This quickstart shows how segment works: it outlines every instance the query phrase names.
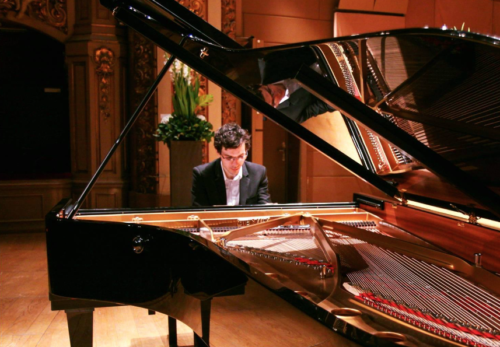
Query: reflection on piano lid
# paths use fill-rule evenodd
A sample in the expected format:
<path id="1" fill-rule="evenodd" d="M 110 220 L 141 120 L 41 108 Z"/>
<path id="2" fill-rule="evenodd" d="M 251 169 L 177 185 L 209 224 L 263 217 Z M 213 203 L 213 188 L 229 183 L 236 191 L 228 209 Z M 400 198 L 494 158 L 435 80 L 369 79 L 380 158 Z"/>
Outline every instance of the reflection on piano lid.
<path id="1" fill-rule="evenodd" d="M 236 43 L 222 43 L 221 33 L 194 15 L 170 1 L 106 1 L 102 3 L 112 10 L 117 18 L 140 32 L 161 47 L 226 89 L 245 102 L 325 154 L 347 169 L 390 196 L 402 201 L 410 196 L 415 200 L 430 198 L 487 211 L 500 217 L 500 200 L 497 193 L 500 181 L 495 173 L 500 167 L 499 95 L 500 53 L 497 39 L 469 33 L 432 29 L 402 30 L 257 49 L 235 48 Z M 288 117 L 264 102 L 255 92 L 255 86 L 261 83 L 274 83 L 288 79 L 294 80 L 315 97 L 312 102 L 320 100 L 341 112 L 352 139 L 355 156 L 341 152 L 342 145 L 329 138 L 321 138 Z M 312 64 L 320 65 L 321 73 L 312 72 Z M 302 104 L 294 112 L 304 112 Z"/>
<path id="2" fill-rule="evenodd" d="M 499 179 L 495 172 L 499 165 L 500 52 L 497 39 L 474 34 L 430 29 L 401 30 L 257 49 L 244 49 L 173 0 L 101 0 L 120 20 L 234 95 L 387 195 L 384 199 L 357 195 L 355 203 L 244 206 L 189 209 L 111 210 L 79 210 L 84 195 L 74 204 L 63 202 L 47 216 L 47 247 L 52 308 L 85 310 L 100 305 L 135 305 L 170 315 L 188 324 L 201 338 L 200 342 L 219 346 L 241 344 L 305 346 L 315 345 L 500 346 L 500 267 L 498 230 L 491 229 L 500 216 Z M 256 85 L 283 82 L 298 83 L 310 102 L 322 102 L 339 111 L 351 137 L 353 151 L 347 151 L 324 131 L 321 136 L 265 102 L 256 92 Z M 486 228 L 478 218 L 493 220 Z M 87 312 L 77 325 L 90 320 Z M 305 112 L 302 106 L 293 113 Z"/>

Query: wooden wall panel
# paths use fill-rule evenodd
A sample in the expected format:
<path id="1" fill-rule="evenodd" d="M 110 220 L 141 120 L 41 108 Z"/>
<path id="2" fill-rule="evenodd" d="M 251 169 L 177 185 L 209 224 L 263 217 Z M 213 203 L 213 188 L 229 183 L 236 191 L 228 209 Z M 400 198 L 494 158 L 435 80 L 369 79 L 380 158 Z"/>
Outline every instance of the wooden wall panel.
<path id="1" fill-rule="evenodd" d="M 444 23 L 449 28 L 457 27 L 459 30 L 464 22 L 465 24 L 465 30 L 470 27 L 471 31 L 486 34 L 490 34 L 492 31 L 492 22 L 493 2 L 490 0 L 476 0 L 472 1 L 468 0 L 436 0 L 435 23 L 436 26 L 441 27 Z"/>
<path id="2" fill-rule="evenodd" d="M 406 20 L 405 28 L 419 28 L 427 26 L 431 27 L 435 27 L 435 0 L 420 0 L 416 1 L 410 0 L 408 4 L 408 8 L 405 20 Z"/>
<path id="3" fill-rule="evenodd" d="M 409 0 L 406 18 L 406 28 L 421 27 L 427 26 L 441 28 L 444 24 L 449 28 L 455 27 L 459 30 L 465 22 L 464 29 L 479 33 L 491 35 L 500 35 L 500 2 L 497 0 L 479 0 L 475 1 L 461 0 Z"/>
<path id="4" fill-rule="evenodd" d="M 400 14 L 404 14 L 407 12 L 408 2 L 410 0 L 376 0 L 378 1 L 374 1 L 373 11 L 377 12 L 396 13 Z"/>
<path id="5" fill-rule="evenodd" d="M 71 188 L 71 182 L 68 178 L 61 180 L 38 180 L 0 181 L 0 233 L 18 231 L 39 232 L 44 230 L 44 224 L 45 216 L 50 210 L 54 206 L 62 199 L 70 196 Z"/>
<path id="6" fill-rule="evenodd" d="M 332 37 L 332 22 L 299 18 L 283 17 L 264 15 L 260 15 L 243 13 L 243 28 L 245 36 L 250 35 L 263 40 L 267 43 L 288 43 L 321 39 Z"/>
<path id="7" fill-rule="evenodd" d="M 394 29 L 405 28 L 405 18 L 401 16 L 367 14 L 363 13 L 345 13 L 337 12 L 335 15 L 335 29 L 334 36 L 336 37 L 349 36 L 355 34 L 369 33 Z"/>
<path id="8" fill-rule="evenodd" d="M 325 20 L 332 21 L 333 17 L 333 13 L 335 6 L 335 1 L 331 0 L 320 0 L 319 17 L 320 20 Z"/>
<path id="9" fill-rule="evenodd" d="M 320 0 L 310 0 L 306 1 L 300 0 L 256 0 L 252 1 L 243 1 L 243 12 L 247 14 L 257 14 L 270 16 L 289 17 L 315 19 L 319 19 L 320 9 Z"/>
<path id="10" fill-rule="evenodd" d="M 24 192 L 19 195 L 0 195 L 0 220 L 11 222 L 24 219 L 27 220 L 39 220 L 43 219 L 43 195 L 39 193 Z"/>
<path id="11" fill-rule="evenodd" d="M 375 0 L 340 0 L 337 8 L 343 10 L 367 11 L 371 11 L 373 9 L 374 3 Z"/>
<path id="12" fill-rule="evenodd" d="M 500 2 L 496 1 L 494 2 L 493 3 L 493 11 L 492 30 L 492 35 L 499 36 L 500 36 Z"/>
<path id="13" fill-rule="evenodd" d="M 407 10 L 409 0 L 340 0 L 338 5 L 338 9 L 346 10 L 363 11 L 394 13 L 405 14 Z"/>

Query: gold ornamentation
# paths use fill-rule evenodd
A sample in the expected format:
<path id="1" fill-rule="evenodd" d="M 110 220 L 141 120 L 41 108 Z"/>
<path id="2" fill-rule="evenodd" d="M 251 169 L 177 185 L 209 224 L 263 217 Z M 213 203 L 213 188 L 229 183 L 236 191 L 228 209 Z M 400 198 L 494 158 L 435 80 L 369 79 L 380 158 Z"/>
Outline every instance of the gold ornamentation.
<path id="1" fill-rule="evenodd" d="M 236 23 L 236 4 L 235 0 L 221 0 L 222 14 L 222 32 L 234 40 L 236 37 L 235 31 Z"/>
<path id="2" fill-rule="evenodd" d="M 227 91 L 223 89 L 222 92 L 221 96 L 222 100 L 221 110 L 222 124 L 228 124 L 226 123 L 236 122 L 237 106 L 237 99 L 231 94 Z"/>
<path id="3" fill-rule="evenodd" d="M 16 13 L 16 18 L 20 19 L 27 15 L 27 16 L 41 21 L 67 34 L 68 32 L 67 0 L 0 0 L 0 13 L 5 14 L 8 12 L 12 12 Z"/>
<path id="4" fill-rule="evenodd" d="M 103 47 L 95 50 L 96 73 L 98 77 L 99 81 L 98 93 L 99 105 L 99 115 L 106 121 L 110 118 L 111 114 L 110 107 L 110 79 L 114 73 L 114 53 L 108 48 Z"/>
<path id="5" fill-rule="evenodd" d="M 177 0 L 177 2 L 187 8 L 194 13 L 199 17 L 205 20 L 207 16 L 207 11 L 206 0 Z"/>
<path id="6" fill-rule="evenodd" d="M 18 8 L 20 4 L 18 2 L 20 1 L 8 0 L 0 0 L 0 13 L 5 14 L 10 11 L 12 11 L 19 12 L 19 8 Z"/>

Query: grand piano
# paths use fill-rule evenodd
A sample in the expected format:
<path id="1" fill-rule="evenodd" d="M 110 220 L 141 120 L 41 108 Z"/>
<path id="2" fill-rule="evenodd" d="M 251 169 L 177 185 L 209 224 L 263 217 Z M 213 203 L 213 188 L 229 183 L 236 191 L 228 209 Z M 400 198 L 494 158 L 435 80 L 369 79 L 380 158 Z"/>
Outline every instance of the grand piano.
<path id="1" fill-rule="evenodd" d="M 133 305 L 170 316 L 170 323 L 180 320 L 192 328 L 197 336 L 196 345 L 227 346 L 500 346 L 500 202 L 499 193 L 500 145 L 500 40 L 462 31 L 430 29 L 399 30 L 259 49 L 245 49 L 172 0 L 101 0 L 114 16 L 171 54 L 172 58 L 181 60 L 380 191 L 375 197 L 353 192 L 353 202 L 283 204 L 223 207 L 127 209 L 79 209 L 100 170 L 77 201 L 64 200 L 52 209 L 46 220 L 51 309 L 66 310 L 72 346 L 92 346 L 92 310 L 98 306 Z M 341 142 L 316 132 L 267 103 L 257 92 L 259 86 L 287 80 L 297 83 L 311 101 L 323 103 L 340 113 L 350 136 Z"/>

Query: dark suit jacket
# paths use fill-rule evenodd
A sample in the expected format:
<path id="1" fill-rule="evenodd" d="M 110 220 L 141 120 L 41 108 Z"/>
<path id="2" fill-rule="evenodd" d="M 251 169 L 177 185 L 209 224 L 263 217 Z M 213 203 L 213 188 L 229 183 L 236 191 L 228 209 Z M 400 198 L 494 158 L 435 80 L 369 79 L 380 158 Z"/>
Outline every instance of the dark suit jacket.
<path id="1" fill-rule="evenodd" d="M 192 195 L 192 205 L 197 206 L 226 205 L 227 201 L 225 185 L 220 158 L 209 163 L 198 166 L 193 169 L 193 180 L 191 193 Z M 268 182 L 266 173 L 266 169 L 264 166 L 249 162 L 245 162 L 242 168 L 242 178 L 240 181 L 240 198 L 239 205 L 259 204 L 270 203 L 270 196 L 268 190 Z"/>
<path id="2" fill-rule="evenodd" d="M 293 92 L 287 100 L 278 105 L 277 109 L 296 122 L 301 123 L 312 117 L 322 114 L 329 111 L 334 111 L 334 109 L 314 96 L 303 88 L 300 88 Z"/>

